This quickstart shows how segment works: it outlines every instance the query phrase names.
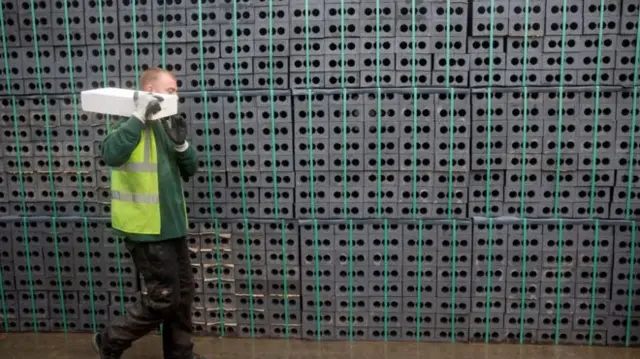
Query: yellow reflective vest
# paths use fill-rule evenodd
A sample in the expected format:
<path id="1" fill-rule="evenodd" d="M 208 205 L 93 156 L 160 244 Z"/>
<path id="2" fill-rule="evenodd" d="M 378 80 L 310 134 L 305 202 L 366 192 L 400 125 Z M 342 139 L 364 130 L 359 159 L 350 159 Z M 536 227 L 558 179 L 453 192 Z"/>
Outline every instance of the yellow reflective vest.
<path id="1" fill-rule="evenodd" d="M 159 185 L 156 141 L 151 126 L 145 126 L 140 141 L 125 164 L 119 167 L 113 168 L 111 176 L 111 204 L 112 224 L 113 228 L 126 233 L 157 235 L 161 234 L 161 220 L 159 196 Z"/>

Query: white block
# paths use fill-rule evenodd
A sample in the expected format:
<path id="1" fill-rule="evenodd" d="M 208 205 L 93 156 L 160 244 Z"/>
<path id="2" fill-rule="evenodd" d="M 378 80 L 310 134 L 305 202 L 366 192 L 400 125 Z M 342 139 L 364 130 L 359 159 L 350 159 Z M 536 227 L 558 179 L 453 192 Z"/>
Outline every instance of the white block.
<path id="1" fill-rule="evenodd" d="M 115 88 L 101 88 L 99 89 L 86 90 L 81 92 L 81 102 L 83 111 L 128 117 L 134 112 L 135 106 L 133 98 L 135 90 Z M 161 111 L 155 114 L 152 118 L 156 119 L 178 114 L 178 95 L 172 95 L 155 93 L 151 94 L 165 98 L 160 103 L 161 107 Z"/>

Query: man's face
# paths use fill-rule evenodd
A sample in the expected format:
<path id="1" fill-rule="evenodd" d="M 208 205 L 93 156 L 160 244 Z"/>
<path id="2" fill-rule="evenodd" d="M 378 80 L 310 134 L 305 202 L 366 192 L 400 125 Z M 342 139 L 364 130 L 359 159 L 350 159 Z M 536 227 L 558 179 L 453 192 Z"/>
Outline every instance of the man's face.
<path id="1" fill-rule="evenodd" d="M 165 73 L 161 73 L 155 80 L 148 84 L 145 88 L 146 91 L 158 93 L 167 94 L 173 95 L 173 94 L 177 95 L 177 81 L 169 74 Z"/>

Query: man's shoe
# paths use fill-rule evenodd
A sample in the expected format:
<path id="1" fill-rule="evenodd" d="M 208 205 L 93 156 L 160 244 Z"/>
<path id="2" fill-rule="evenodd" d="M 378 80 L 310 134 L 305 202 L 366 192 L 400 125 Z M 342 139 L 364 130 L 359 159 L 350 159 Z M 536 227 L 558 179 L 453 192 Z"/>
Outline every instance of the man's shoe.
<path id="1" fill-rule="evenodd" d="M 99 332 L 98 332 L 96 333 L 95 333 L 92 339 L 92 345 L 97 354 L 99 354 L 100 358 L 101 359 L 119 359 L 122 357 L 119 355 L 106 354 L 103 349 L 103 334 Z"/>

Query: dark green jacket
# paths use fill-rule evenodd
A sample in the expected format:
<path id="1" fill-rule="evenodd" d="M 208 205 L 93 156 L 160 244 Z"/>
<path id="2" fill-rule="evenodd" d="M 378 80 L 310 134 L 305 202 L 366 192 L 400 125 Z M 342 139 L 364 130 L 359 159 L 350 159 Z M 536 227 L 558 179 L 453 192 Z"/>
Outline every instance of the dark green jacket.
<path id="1" fill-rule="evenodd" d="M 194 175 L 197 169 L 197 164 L 195 150 L 191 146 L 185 151 L 181 153 L 175 150 L 172 142 L 159 121 L 152 121 L 146 125 L 151 126 L 156 139 L 159 183 L 159 194 L 161 217 L 161 235 L 144 235 L 124 233 L 116 231 L 119 235 L 135 241 L 159 241 L 186 236 L 187 232 L 182 184 L 180 178 L 187 179 Z M 145 125 L 134 117 L 120 121 L 103 141 L 102 148 L 102 155 L 106 164 L 111 167 L 117 167 L 125 164 L 140 140 Z"/>

